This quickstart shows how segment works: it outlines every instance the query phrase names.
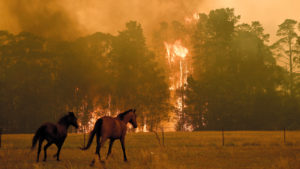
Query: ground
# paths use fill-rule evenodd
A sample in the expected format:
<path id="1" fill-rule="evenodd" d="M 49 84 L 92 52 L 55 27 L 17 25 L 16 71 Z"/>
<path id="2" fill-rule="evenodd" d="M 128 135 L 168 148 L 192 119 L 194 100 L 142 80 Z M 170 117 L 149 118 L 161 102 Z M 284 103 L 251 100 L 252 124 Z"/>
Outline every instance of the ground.
<path id="1" fill-rule="evenodd" d="M 61 161 L 57 162 L 52 156 L 56 153 L 56 148 L 53 144 L 48 150 L 48 158 L 47 162 L 42 162 L 43 156 L 43 150 L 40 156 L 41 162 L 35 163 L 37 147 L 34 151 L 30 150 L 32 134 L 10 134 L 2 135 L 2 146 L 0 149 L 0 169 L 30 168 L 43 169 L 69 169 L 100 168 L 115 169 L 119 168 L 134 169 L 160 169 L 167 168 L 172 169 L 176 168 L 181 169 L 300 169 L 300 131 L 288 131 L 286 134 L 286 142 L 284 145 L 283 131 L 243 131 L 225 132 L 225 146 L 222 146 L 222 133 L 218 131 L 205 131 L 201 132 L 175 132 L 165 133 L 165 147 L 159 145 L 159 143 L 154 133 L 128 133 L 126 137 L 126 149 L 128 162 L 123 162 L 122 150 L 119 141 L 115 141 L 112 151 L 111 157 L 103 164 L 98 162 L 92 167 L 88 166 L 94 157 L 95 147 L 95 140 L 89 150 L 83 152 L 79 149 L 83 144 L 83 134 L 69 134 L 61 151 Z M 101 155 L 103 160 L 107 152 L 108 142 L 106 142 L 105 147 L 101 149 Z"/>

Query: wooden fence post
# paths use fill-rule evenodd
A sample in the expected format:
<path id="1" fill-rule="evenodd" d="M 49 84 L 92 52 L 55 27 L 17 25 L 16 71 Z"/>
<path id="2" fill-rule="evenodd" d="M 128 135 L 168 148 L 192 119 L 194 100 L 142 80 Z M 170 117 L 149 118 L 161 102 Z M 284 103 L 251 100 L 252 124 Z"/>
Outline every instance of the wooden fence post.
<path id="1" fill-rule="evenodd" d="M 1 149 L 2 137 L 2 128 L 0 128 L 0 147 Z"/>
<path id="2" fill-rule="evenodd" d="M 224 146 L 225 145 L 224 142 L 224 128 L 222 128 L 222 145 Z"/>
<path id="3" fill-rule="evenodd" d="M 286 128 L 284 128 L 284 144 L 286 144 Z"/>
<path id="4" fill-rule="evenodd" d="M 164 128 L 162 126 L 161 130 L 162 134 L 162 141 L 163 147 L 165 147 L 165 143 L 163 142 L 165 142 L 164 133 Z"/>
<path id="5" fill-rule="evenodd" d="M 85 147 L 85 140 L 86 136 L 85 135 L 86 131 L 86 127 L 84 125 L 83 130 L 84 138 L 84 142 L 83 147 Z"/>

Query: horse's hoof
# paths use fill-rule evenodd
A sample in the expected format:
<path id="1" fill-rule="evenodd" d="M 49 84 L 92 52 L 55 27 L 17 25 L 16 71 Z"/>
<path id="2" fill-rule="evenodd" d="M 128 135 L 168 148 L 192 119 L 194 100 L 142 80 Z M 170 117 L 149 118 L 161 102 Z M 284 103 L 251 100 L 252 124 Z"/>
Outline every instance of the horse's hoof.
<path id="1" fill-rule="evenodd" d="M 91 164 L 90 162 L 90 166 L 94 166 L 95 162 L 95 160 L 92 160 Z"/>
<path id="2" fill-rule="evenodd" d="M 100 161 L 103 165 L 105 162 L 104 160 L 100 160 Z"/>

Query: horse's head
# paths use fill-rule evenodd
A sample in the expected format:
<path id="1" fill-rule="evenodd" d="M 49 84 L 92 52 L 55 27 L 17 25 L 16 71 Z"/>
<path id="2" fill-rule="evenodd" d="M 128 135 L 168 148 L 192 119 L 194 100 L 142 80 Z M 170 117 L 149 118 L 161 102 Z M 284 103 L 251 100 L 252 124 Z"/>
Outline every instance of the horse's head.
<path id="1" fill-rule="evenodd" d="M 133 109 L 130 109 L 124 112 L 119 114 L 117 117 L 119 119 L 122 121 L 124 121 L 127 125 L 127 122 L 131 123 L 135 129 L 136 128 L 137 128 L 136 116 L 135 111 L 137 110 Z"/>
<path id="2" fill-rule="evenodd" d="M 67 122 L 71 125 L 72 125 L 76 128 L 78 128 L 77 118 L 75 116 L 73 112 L 69 112 L 69 114 L 67 116 Z"/>
<path id="3" fill-rule="evenodd" d="M 129 123 L 131 123 L 135 129 L 136 128 L 137 128 L 136 116 L 135 111 L 137 110 L 134 109 L 130 112 L 129 112 L 131 119 L 130 117 Z"/>

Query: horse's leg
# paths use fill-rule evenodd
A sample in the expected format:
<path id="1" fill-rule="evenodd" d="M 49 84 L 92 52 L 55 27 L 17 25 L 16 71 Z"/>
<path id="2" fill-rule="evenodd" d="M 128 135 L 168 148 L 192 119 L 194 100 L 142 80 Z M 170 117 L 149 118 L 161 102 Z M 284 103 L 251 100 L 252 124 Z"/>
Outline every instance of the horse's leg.
<path id="1" fill-rule="evenodd" d="M 99 148 L 98 154 L 99 156 L 99 160 L 100 162 L 104 162 L 105 161 L 101 161 L 100 154 L 100 148 L 104 146 L 105 142 L 107 139 L 107 137 L 106 136 L 102 136 L 101 138 L 100 145 L 98 148 Z"/>
<path id="2" fill-rule="evenodd" d="M 59 157 L 62 145 L 60 144 L 56 147 L 58 147 L 57 153 L 56 158 L 57 156 L 57 161 L 60 161 Z"/>
<path id="3" fill-rule="evenodd" d="M 100 135 L 98 132 L 96 136 L 97 141 L 96 152 L 94 152 L 98 155 L 99 161 L 101 159 L 100 154 L 101 143 L 100 142 Z"/>
<path id="4" fill-rule="evenodd" d="M 56 144 L 58 149 L 57 151 L 56 158 L 57 156 L 57 161 L 60 161 L 59 157 L 62 146 L 64 142 L 64 141 L 61 143 Z"/>
<path id="5" fill-rule="evenodd" d="M 108 157 L 111 153 L 111 149 L 115 139 L 110 139 L 109 147 L 106 159 L 108 159 Z"/>
<path id="6" fill-rule="evenodd" d="M 39 155 L 41 151 L 41 148 L 43 140 L 41 137 L 39 140 L 39 143 L 37 155 L 37 163 L 39 160 Z"/>
<path id="7" fill-rule="evenodd" d="M 98 156 L 99 161 L 101 159 L 100 154 L 100 146 L 101 148 L 100 139 L 100 134 L 98 131 L 96 134 L 96 142 L 97 144 L 96 149 L 96 153 L 95 151 L 96 156 Z M 91 163 L 90 165 L 92 165 L 90 166 L 94 165 L 95 161 L 95 158 L 94 158 Z"/>
<path id="8" fill-rule="evenodd" d="M 120 140 L 123 152 L 124 157 L 124 161 L 128 161 L 127 160 L 125 149 L 125 142 L 124 144 L 125 137 L 122 137 Z"/>
<path id="9" fill-rule="evenodd" d="M 44 157 L 43 161 L 46 161 L 47 155 L 47 148 L 53 143 L 49 141 L 44 147 Z"/>

